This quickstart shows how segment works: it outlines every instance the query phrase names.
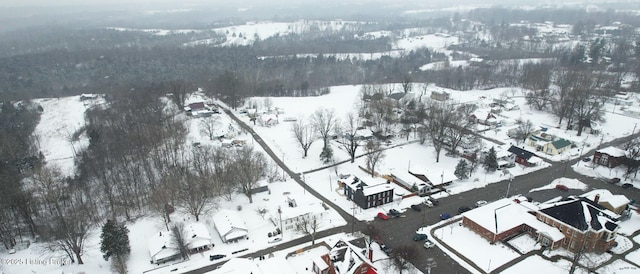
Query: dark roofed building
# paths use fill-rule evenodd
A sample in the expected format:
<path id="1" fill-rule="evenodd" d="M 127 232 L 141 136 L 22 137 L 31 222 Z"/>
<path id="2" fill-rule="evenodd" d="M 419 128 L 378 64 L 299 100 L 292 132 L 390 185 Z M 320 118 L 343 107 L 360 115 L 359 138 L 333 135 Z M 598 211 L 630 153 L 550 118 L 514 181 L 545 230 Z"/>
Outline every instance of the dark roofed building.
<path id="1" fill-rule="evenodd" d="M 591 200 L 584 198 L 577 198 L 573 197 L 551 204 L 547 205 L 539 210 L 536 215 L 537 219 L 549 225 L 557 228 L 565 235 L 565 239 L 562 243 L 563 247 L 573 252 L 582 251 L 593 252 L 605 252 L 614 246 L 616 233 L 618 226 L 617 222 L 620 216 L 613 212 L 608 210 Z"/>
<path id="2" fill-rule="evenodd" d="M 515 162 L 525 166 L 532 166 L 536 164 L 536 163 L 537 162 L 532 160 L 534 156 L 537 156 L 532 152 L 528 151 L 522 148 L 514 146 L 511 146 L 507 151 L 515 155 Z"/>

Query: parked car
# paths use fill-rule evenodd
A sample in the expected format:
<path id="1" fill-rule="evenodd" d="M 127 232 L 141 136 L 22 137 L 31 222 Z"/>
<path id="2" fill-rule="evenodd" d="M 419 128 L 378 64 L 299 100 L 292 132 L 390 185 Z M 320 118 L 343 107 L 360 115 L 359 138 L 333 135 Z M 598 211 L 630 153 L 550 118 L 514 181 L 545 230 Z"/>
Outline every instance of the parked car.
<path id="1" fill-rule="evenodd" d="M 212 261 L 224 258 L 225 256 L 226 258 L 226 255 L 220 254 L 216 254 L 214 255 L 210 255 L 209 258 L 210 256 L 210 261 Z"/>
<path id="2" fill-rule="evenodd" d="M 379 212 L 377 215 L 378 218 L 383 220 L 387 220 L 390 218 L 387 215 L 382 212 Z"/>
<path id="3" fill-rule="evenodd" d="M 389 247 L 383 244 L 380 244 L 381 251 L 382 251 L 388 256 L 390 256 L 391 255 L 393 251 L 392 248 Z"/>
<path id="4" fill-rule="evenodd" d="M 582 158 L 582 161 L 585 162 L 590 162 L 591 160 L 591 158 L 589 157 L 586 157 Z"/>
<path id="5" fill-rule="evenodd" d="M 423 202 L 423 204 L 427 206 L 428 207 L 432 207 L 435 205 L 431 202 L 432 201 L 428 199 L 424 199 Z"/>
<path id="6" fill-rule="evenodd" d="M 268 243 L 273 243 L 282 241 L 282 238 L 280 237 L 276 237 L 268 241 Z"/>
<path id="7" fill-rule="evenodd" d="M 438 206 L 439 205 L 439 201 L 436 199 L 432 197 L 428 197 L 428 198 L 432 203 L 434 206 Z"/>
<path id="8" fill-rule="evenodd" d="M 460 207 L 459 207 L 458 211 L 460 214 L 468 211 L 472 209 L 468 206 L 462 206 Z"/>
<path id="9" fill-rule="evenodd" d="M 414 241 L 422 241 L 427 239 L 427 235 L 423 234 L 415 234 L 413 238 Z"/>
<path id="10" fill-rule="evenodd" d="M 400 212 L 399 211 L 394 209 L 390 209 L 388 213 L 388 215 L 392 217 L 396 217 L 400 216 Z"/>
<path id="11" fill-rule="evenodd" d="M 615 178 L 611 178 L 609 181 L 609 183 L 614 184 L 619 183 L 621 179 L 616 177 Z"/>
<path id="12" fill-rule="evenodd" d="M 570 189 L 566 186 L 561 184 L 558 184 L 554 187 L 557 189 L 563 191 L 567 191 Z"/>
<path id="13" fill-rule="evenodd" d="M 632 188 L 633 186 L 634 185 L 629 183 L 625 183 L 620 186 L 625 189 Z"/>
<path id="14" fill-rule="evenodd" d="M 423 246 L 428 249 L 429 248 L 433 247 L 434 246 L 436 245 L 431 241 L 427 239 L 424 244 Z"/>
<path id="15" fill-rule="evenodd" d="M 413 204 L 415 205 L 411 205 L 411 209 L 412 209 L 419 212 L 420 210 L 421 212 L 421 208 L 419 204 Z"/>
<path id="16" fill-rule="evenodd" d="M 475 205 L 476 207 L 480 207 L 486 205 L 487 203 L 487 201 L 481 200 L 479 201 L 477 201 Z"/>
<path id="17" fill-rule="evenodd" d="M 443 220 L 449 219 L 451 216 L 449 213 L 443 213 L 441 214 L 440 215 L 440 219 Z"/>

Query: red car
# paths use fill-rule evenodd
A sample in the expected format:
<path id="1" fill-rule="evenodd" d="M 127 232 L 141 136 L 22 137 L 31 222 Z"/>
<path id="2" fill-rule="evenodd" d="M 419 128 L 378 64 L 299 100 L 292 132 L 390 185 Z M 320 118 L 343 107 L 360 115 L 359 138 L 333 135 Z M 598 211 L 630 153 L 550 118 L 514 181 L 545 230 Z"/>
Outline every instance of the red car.
<path id="1" fill-rule="evenodd" d="M 561 184 L 558 184 L 554 187 L 557 189 L 564 191 L 568 191 L 569 189 L 569 188 Z"/>
<path id="2" fill-rule="evenodd" d="M 387 220 L 390 218 L 387 215 L 382 212 L 379 212 L 377 215 L 377 217 L 383 220 Z"/>

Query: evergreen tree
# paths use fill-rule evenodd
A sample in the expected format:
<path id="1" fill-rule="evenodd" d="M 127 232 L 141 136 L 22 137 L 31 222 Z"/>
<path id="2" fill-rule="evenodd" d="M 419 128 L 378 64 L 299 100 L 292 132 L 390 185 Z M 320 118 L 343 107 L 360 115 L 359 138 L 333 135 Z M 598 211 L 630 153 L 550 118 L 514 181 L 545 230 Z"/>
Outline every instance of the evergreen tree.
<path id="1" fill-rule="evenodd" d="M 106 224 L 103 226 L 101 236 L 101 245 L 100 249 L 103 254 L 103 258 L 107 260 L 111 257 L 122 257 L 128 255 L 130 252 L 130 246 L 128 234 L 129 230 L 124 224 L 120 224 L 113 220 L 108 220 Z"/>
<path id="2" fill-rule="evenodd" d="M 496 153 L 496 152 L 493 146 L 486 155 L 483 163 L 484 167 L 487 172 L 493 172 L 497 169 L 498 165 Z"/>
<path id="3" fill-rule="evenodd" d="M 320 158 L 323 162 L 325 164 L 331 163 L 331 162 L 333 159 L 333 152 L 331 148 L 332 147 L 326 146 L 325 145 L 320 155 Z"/>
<path id="4" fill-rule="evenodd" d="M 461 179 L 465 179 L 469 178 L 469 173 L 468 169 L 469 169 L 467 162 L 465 161 L 467 160 L 461 159 L 458 163 L 454 172 L 454 174 L 457 178 Z"/>

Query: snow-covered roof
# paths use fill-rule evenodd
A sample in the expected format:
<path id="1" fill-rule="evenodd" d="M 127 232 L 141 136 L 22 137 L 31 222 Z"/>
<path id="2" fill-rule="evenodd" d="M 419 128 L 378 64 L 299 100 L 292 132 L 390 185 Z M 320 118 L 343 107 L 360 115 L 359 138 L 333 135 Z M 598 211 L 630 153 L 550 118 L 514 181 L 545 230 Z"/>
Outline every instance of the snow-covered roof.
<path id="1" fill-rule="evenodd" d="M 419 174 L 425 176 L 430 183 L 434 186 L 445 184 L 453 181 L 457 179 L 457 178 L 451 171 L 447 170 L 435 170 L 424 167 L 417 165 L 412 165 L 409 169 L 410 173 Z"/>
<path id="2" fill-rule="evenodd" d="M 148 242 L 148 247 L 149 253 L 153 261 L 157 261 L 177 255 L 179 252 L 172 240 L 170 232 L 162 231 L 154 234 L 149 237 Z"/>
<path id="3" fill-rule="evenodd" d="M 541 205 L 541 209 L 539 211 L 547 216 L 581 231 L 585 231 L 589 230 L 594 231 L 599 231 L 603 229 L 614 231 L 617 227 L 616 221 L 620 216 L 617 214 L 600 206 L 585 198 L 574 198 L 566 199 L 554 203 Z"/>
<path id="4" fill-rule="evenodd" d="M 364 263 L 369 265 L 373 268 L 373 264 L 367 257 L 362 254 L 362 249 L 357 247 L 345 240 L 340 240 L 331 250 L 329 254 L 333 262 L 334 267 L 340 270 L 340 273 L 347 274 L 353 274 L 358 268 L 358 266 Z M 342 260 L 333 260 L 339 257 L 342 257 Z"/>
<path id="5" fill-rule="evenodd" d="M 221 209 L 213 216 L 213 220 L 214 224 L 220 235 L 230 239 L 237 237 L 231 237 L 231 232 L 235 229 L 244 230 L 242 231 L 245 235 L 248 230 L 245 223 L 239 216 L 237 213 L 227 209 Z M 232 235 L 240 237 L 239 235 L 235 235 L 239 231 L 235 231 Z"/>
<path id="6" fill-rule="evenodd" d="M 612 207 L 617 208 L 629 204 L 630 200 L 626 196 L 622 195 L 616 195 L 612 194 L 609 190 L 603 189 L 596 189 L 582 195 L 580 196 L 595 202 L 596 195 L 600 195 L 599 199 L 599 203 L 605 202 L 609 203 Z"/>
<path id="7" fill-rule="evenodd" d="M 190 248 L 203 247 L 211 244 L 211 237 L 209 232 L 207 228 L 204 224 L 200 223 L 192 223 L 186 226 L 187 240 Z"/>
<path id="8" fill-rule="evenodd" d="M 237 273 L 238 274 L 253 273 L 258 274 L 262 273 L 257 264 L 256 261 L 253 261 L 246 258 L 232 258 L 226 262 L 218 268 L 210 273 L 221 274 L 233 274 Z"/>
<path id="9" fill-rule="evenodd" d="M 377 185 L 365 187 L 363 189 L 363 193 L 366 197 L 367 196 L 374 194 L 379 193 L 393 189 L 393 188 L 390 184 L 384 183 L 382 183 Z"/>
<path id="10" fill-rule="evenodd" d="M 621 157 L 625 156 L 625 151 L 619 148 L 611 146 L 605 148 L 597 150 L 597 152 L 609 155 L 613 157 Z"/>
<path id="11" fill-rule="evenodd" d="M 298 206 L 296 207 L 282 207 L 279 216 L 284 220 L 291 219 L 307 214 L 313 214 L 311 215 L 323 213 L 325 208 L 321 205 L 316 203 L 311 204 Z M 278 211 L 273 211 L 276 212 Z"/>
<path id="12" fill-rule="evenodd" d="M 564 238 L 563 234 L 555 228 L 547 225 L 537 220 L 535 216 L 529 212 L 538 209 L 535 205 L 526 201 L 526 198 L 518 199 L 519 202 L 515 202 L 513 197 L 502 199 L 463 213 L 463 216 L 473 221 L 484 228 L 496 234 L 499 234 L 518 226 L 525 224 L 535 229 L 540 233 L 544 233 L 555 242 Z"/>

